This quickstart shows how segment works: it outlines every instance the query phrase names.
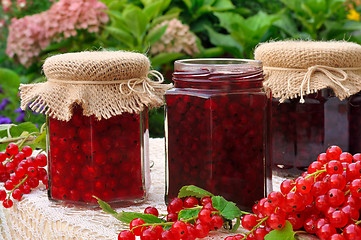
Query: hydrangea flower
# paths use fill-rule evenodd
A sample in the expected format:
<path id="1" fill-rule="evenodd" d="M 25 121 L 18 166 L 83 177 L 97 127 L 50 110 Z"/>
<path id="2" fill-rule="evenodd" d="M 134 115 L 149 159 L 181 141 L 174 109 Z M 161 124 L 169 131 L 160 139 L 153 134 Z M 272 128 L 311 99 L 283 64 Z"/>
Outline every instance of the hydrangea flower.
<path id="1" fill-rule="evenodd" d="M 196 36 L 189 30 L 189 26 L 181 23 L 178 19 L 173 19 L 169 21 L 169 20 L 163 22 L 154 28 L 158 28 L 164 26 L 168 24 L 167 28 L 165 32 L 159 41 L 155 42 L 151 48 L 151 54 L 158 54 L 164 52 L 172 52 L 185 53 L 192 56 L 199 52 L 198 47 L 196 43 Z"/>
<path id="2" fill-rule="evenodd" d="M 77 34 L 76 30 L 85 29 L 90 32 L 98 32 L 101 25 L 106 23 L 109 19 L 107 15 L 104 11 L 106 9 L 106 5 L 96 0 L 60 0 L 52 5 L 50 9 L 39 14 L 28 16 L 18 19 L 12 19 L 9 28 L 9 33 L 7 41 L 7 47 L 6 52 L 9 57 L 18 59 L 21 64 L 28 67 L 35 61 L 40 54 L 41 50 L 45 49 L 51 42 L 58 41 L 68 38 Z"/>

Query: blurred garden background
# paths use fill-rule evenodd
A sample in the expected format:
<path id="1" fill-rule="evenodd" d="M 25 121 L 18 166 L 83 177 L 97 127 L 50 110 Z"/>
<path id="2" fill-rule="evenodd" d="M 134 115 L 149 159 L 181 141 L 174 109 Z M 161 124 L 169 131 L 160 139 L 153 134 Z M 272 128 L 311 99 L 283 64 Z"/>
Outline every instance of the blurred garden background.
<path id="1" fill-rule="evenodd" d="M 144 53 L 150 58 L 153 69 L 160 71 L 166 77 L 166 82 L 170 82 L 174 60 L 188 58 L 224 57 L 253 58 L 253 51 L 257 43 L 272 40 L 295 39 L 326 40 L 344 40 L 361 43 L 361 26 L 360 19 L 361 7 L 359 1 L 339 0 L 57 0 L 0 0 L 0 124 L 13 123 L 28 121 L 41 125 L 46 119 L 43 115 L 21 110 L 19 101 L 18 90 L 20 83 L 33 83 L 45 81 L 41 67 L 46 57 L 65 52 L 104 50 L 126 50 Z M 163 108 L 150 111 L 150 132 L 152 137 L 163 137 Z"/>

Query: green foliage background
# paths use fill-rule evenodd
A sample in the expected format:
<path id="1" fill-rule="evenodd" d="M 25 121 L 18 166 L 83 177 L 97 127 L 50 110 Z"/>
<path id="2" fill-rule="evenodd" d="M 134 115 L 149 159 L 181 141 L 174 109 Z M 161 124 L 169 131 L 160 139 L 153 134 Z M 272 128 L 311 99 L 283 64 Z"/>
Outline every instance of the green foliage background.
<path id="1" fill-rule="evenodd" d="M 0 4 L 0 20 L 4 19 L 6 23 L 4 28 L 0 28 L 0 84 L 2 91 L 0 95 L 0 103 L 5 97 L 11 101 L 0 112 L 0 117 L 7 117 L 15 121 L 17 114 L 13 111 L 19 107 L 18 88 L 20 83 L 31 83 L 45 80 L 41 73 L 41 64 L 46 57 L 58 53 L 101 49 L 126 50 L 144 53 L 150 58 L 153 68 L 163 73 L 167 82 L 171 82 L 171 75 L 174 60 L 185 58 L 223 57 L 252 58 L 254 48 L 258 43 L 271 40 L 296 39 L 331 40 L 346 40 L 361 43 L 361 24 L 358 19 L 352 20 L 348 16 L 350 7 L 354 7 L 358 12 L 360 8 L 345 0 L 235 0 L 102 0 L 108 7 L 107 13 L 110 19 L 107 25 L 102 27 L 101 32 L 97 34 L 81 31 L 74 37 L 69 38 L 57 43 L 53 43 L 44 50 L 34 64 L 27 68 L 18 63 L 15 59 L 9 58 L 5 52 L 9 25 L 13 17 L 18 18 L 47 10 L 55 1 L 44 0 L 28 1 L 28 6 L 25 10 L 17 7 L 14 2 L 10 11 L 4 12 Z M 151 54 L 148 49 L 161 38 L 167 27 L 155 28 L 160 22 L 177 18 L 184 24 L 188 25 L 197 38 L 197 45 L 200 51 L 196 56 L 190 56 L 181 52 L 163 52 L 159 54 Z M 150 110 L 150 132 L 152 137 L 164 137 L 163 114 L 163 108 Z M 27 111 L 25 115 L 25 121 L 30 121 L 39 125 L 44 122 L 44 117 Z"/>

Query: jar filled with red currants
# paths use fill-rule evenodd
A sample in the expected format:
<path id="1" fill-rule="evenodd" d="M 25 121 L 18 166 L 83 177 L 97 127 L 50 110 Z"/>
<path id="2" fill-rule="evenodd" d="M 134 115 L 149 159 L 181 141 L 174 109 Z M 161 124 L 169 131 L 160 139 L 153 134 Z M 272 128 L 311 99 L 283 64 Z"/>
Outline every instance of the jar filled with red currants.
<path id="1" fill-rule="evenodd" d="M 28 106 L 36 111 L 44 112 L 47 116 L 47 139 L 49 180 L 48 195 L 51 200 L 92 206 L 98 206 L 96 197 L 113 204 L 128 204 L 140 202 L 145 200 L 150 185 L 148 140 L 149 136 L 148 125 L 148 108 L 163 105 L 163 95 L 170 85 L 161 84 L 163 77 L 157 71 L 149 71 L 150 64 L 148 58 L 141 54 L 118 51 L 110 52 L 86 52 L 57 55 L 46 59 L 43 68 L 48 82 L 21 86 L 22 98 L 22 105 Z M 157 81 L 150 80 L 149 75 L 156 77 Z"/>
<path id="2" fill-rule="evenodd" d="M 357 115 L 358 109 L 357 104 L 353 103 L 350 99 L 358 100 L 352 97 L 361 90 L 361 45 L 340 41 L 325 42 L 319 41 L 280 41 L 261 44 L 255 49 L 255 58 L 263 63 L 265 75 L 264 86 L 271 89 L 273 96 L 272 104 L 271 139 L 272 146 L 271 151 L 275 174 L 283 176 L 294 176 L 299 175 L 306 170 L 308 165 L 314 161 L 317 154 L 332 145 L 336 144 L 346 151 L 355 153 L 361 150 L 354 147 L 357 143 L 359 128 L 361 122 L 352 117 L 352 110 Z"/>
<path id="3" fill-rule="evenodd" d="M 192 59 L 176 61 L 173 79 L 175 84 L 174 88 L 166 92 L 166 176 L 166 201 L 173 199 L 183 185 L 195 185 L 205 189 L 217 195 L 221 195 L 234 202 L 243 209 L 250 209 L 258 198 L 263 196 L 271 190 L 271 166 L 269 154 L 269 141 L 268 134 L 270 118 L 270 103 L 271 95 L 269 91 L 264 91 L 262 85 L 263 77 L 262 66 L 260 62 L 252 60 L 230 59 Z"/>

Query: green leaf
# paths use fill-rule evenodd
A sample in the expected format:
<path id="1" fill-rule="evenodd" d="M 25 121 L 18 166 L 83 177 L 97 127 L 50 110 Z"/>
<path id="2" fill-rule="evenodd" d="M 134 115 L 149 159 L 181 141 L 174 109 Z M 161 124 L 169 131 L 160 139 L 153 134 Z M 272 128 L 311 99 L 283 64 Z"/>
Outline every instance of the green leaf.
<path id="1" fill-rule="evenodd" d="M 162 39 L 161 38 L 165 32 L 168 26 L 168 24 L 165 24 L 167 25 L 154 29 L 153 29 L 150 31 L 149 32 L 145 39 L 145 42 L 152 44 L 160 39 Z"/>
<path id="2" fill-rule="evenodd" d="M 157 217 L 153 215 L 149 214 L 140 213 L 130 212 L 122 212 L 118 213 L 114 210 L 113 210 L 109 204 L 103 201 L 97 197 L 96 196 L 92 196 L 98 200 L 98 203 L 103 210 L 105 212 L 111 214 L 116 218 L 121 221 L 125 223 L 130 223 L 133 219 L 138 218 L 142 219 L 146 223 L 162 223 L 163 221 Z"/>
<path id="3" fill-rule="evenodd" d="M 130 5 L 123 12 L 124 18 L 123 18 L 129 30 L 131 30 L 132 35 L 136 37 L 139 41 L 145 34 L 147 27 L 148 23 L 149 23 L 147 18 L 141 9 L 138 7 Z"/>
<path id="4" fill-rule="evenodd" d="M 265 240 L 281 240 L 279 239 L 286 240 L 296 240 L 294 236 L 295 234 L 295 233 L 291 224 L 289 221 L 286 221 L 285 225 L 282 229 L 278 230 L 273 230 L 265 236 Z"/>
<path id="5" fill-rule="evenodd" d="M 24 132 L 32 133 L 33 132 L 39 132 L 39 130 L 33 123 L 29 122 L 25 122 L 15 126 L 11 127 L 10 132 L 12 137 L 16 137 L 21 135 Z"/>
<path id="6" fill-rule="evenodd" d="M 243 47 L 233 38 L 229 35 L 219 33 L 215 31 L 210 27 L 209 26 L 205 26 L 206 29 L 208 33 L 210 41 L 213 45 L 218 46 L 224 48 L 227 52 L 232 53 L 232 55 L 239 58 L 243 57 Z"/>
<path id="7" fill-rule="evenodd" d="M 162 53 L 155 56 L 156 57 L 151 58 L 151 62 L 154 69 L 156 66 L 160 66 L 164 64 L 171 63 L 175 60 L 180 59 L 185 57 L 185 54 L 181 53 Z"/>
<path id="8" fill-rule="evenodd" d="M 184 186 L 179 190 L 178 197 L 181 198 L 191 196 L 201 198 L 207 196 L 214 196 L 213 194 L 201 188 L 197 187 L 193 185 L 186 185 L 188 186 Z"/>
<path id="9" fill-rule="evenodd" d="M 241 210 L 237 207 L 235 203 L 228 201 L 221 196 L 213 196 L 212 199 L 213 207 L 218 210 L 219 210 L 221 215 L 227 219 L 232 220 L 235 218 L 240 217 L 242 214 Z"/>
<path id="10" fill-rule="evenodd" d="M 99 197 L 94 196 L 92 196 L 98 200 L 99 201 L 97 201 L 99 205 L 102 209 L 105 212 L 111 214 L 117 214 L 117 212 L 111 208 L 111 206 L 107 203 L 98 198 Z"/>
<path id="11" fill-rule="evenodd" d="M 107 31 L 115 38 L 117 39 L 125 45 L 131 48 L 134 46 L 134 39 L 132 35 L 123 30 L 119 28 L 108 26 L 106 26 L 105 29 Z"/>
<path id="12" fill-rule="evenodd" d="M 30 144 L 30 148 L 31 147 L 34 149 L 44 149 L 45 151 L 46 147 L 46 131 L 42 132 L 39 136 L 38 135 L 32 144 Z"/>
<path id="13" fill-rule="evenodd" d="M 188 219 L 198 216 L 198 215 L 201 210 L 202 209 L 188 209 L 186 210 L 181 210 L 178 215 L 178 219 Z"/>
<path id="14" fill-rule="evenodd" d="M 213 5 L 213 7 L 217 10 L 225 10 L 234 9 L 235 7 L 232 2 L 231 0 L 216 0 L 216 1 Z"/>
<path id="15" fill-rule="evenodd" d="M 142 219 L 145 223 L 162 223 L 163 221 L 157 217 L 153 215 L 149 214 L 140 213 L 130 212 L 119 212 L 121 213 L 114 214 L 112 215 L 116 218 L 121 221 L 125 223 L 130 223 L 133 219 L 138 218 Z"/>

